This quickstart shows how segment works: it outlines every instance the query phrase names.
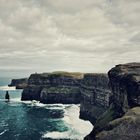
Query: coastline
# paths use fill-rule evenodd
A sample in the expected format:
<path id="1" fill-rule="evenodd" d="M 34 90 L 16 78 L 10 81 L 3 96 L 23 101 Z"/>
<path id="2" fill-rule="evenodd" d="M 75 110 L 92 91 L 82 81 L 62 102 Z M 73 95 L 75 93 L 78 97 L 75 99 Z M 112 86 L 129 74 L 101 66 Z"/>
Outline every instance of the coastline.
<path id="1" fill-rule="evenodd" d="M 44 139 L 48 138 L 53 139 L 58 139 L 62 138 L 63 139 L 68 139 L 66 138 L 81 140 L 91 131 L 93 127 L 91 123 L 88 121 L 86 121 L 79 119 L 79 114 L 80 106 L 78 103 L 77 105 L 73 104 L 46 104 L 40 103 L 37 101 L 33 103 L 31 102 L 33 101 L 21 101 L 21 98 L 19 97 L 14 98 L 12 97 L 9 102 L 8 106 L 14 107 L 19 106 L 23 104 L 24 105 L 32 110 L 33 109 L 45 109 L 49 110 L 53 112 L 53 110 L 58 110 L 58 112 L 63 110 L 64 112 L 64 117 L 58 119 L 62 120 L 63 123 L 64 121 L 64 125 L 68 127 L 68 130 L 64 131 L 65 132 L 57 131 L 53 131 L 51 132 L 47 131 L 42 133 L 42 140 L 44 137 Z M 14 91 L 20 91 L 16 89 L 14 88 L 16 87 L 10 87 L 4 86 L 8 88 L 4 88 L 4 90 L 2 86 L 2 89 L 0 86 L 0 90 L 3 90 L 3 95 L 5 90 L 9 90 L 10 94 L 14 94 Z M 6 130 L 2 131 L 0 136 L 2 137 L 4 135 L 8 132 L 7 128 Z M 5 99 L 1 99 L 0 102 L 5 104 Z M 56 117 L 56 121 L 57 120 L 57 116 L 56 115 L 54 119 L 52 118 L 53 122 L 54 121 Z M 82 127 L 85 126 L 85 128 Z M 20 92 L 19 95 L 20 97 Z M 19 90 L 21 91 L 23 90 Z"/>
<path id="2" fill-rule="evenodd" d="M 127 115 L 127 112 L 133 112 L 136 114 L 136 121 L 139 125 L 138 115 L 139 117 L 139 110 L 140 102 L 139 98 L 140 92 L 139 88 L 140 72 L 140 63 L 129 63 L 127 64 L 117 65 L 108 72 L 108 76 L 105 74 L 84 74 L 83 78 L 79 80 L 74 78 L 72 72 L 72 78 L 70 73 L 67 73 L 68 75 L 62 73 L 57 74 L 50 73 L 52 74 L 34 74 L 29 77 L 28 85 L 23 89 L 22 96 L 22 101 L 24 102 L 32 100 L 34 102 L 30 102 L 32 106 L 44 107 L 46 105 L 44 103 L 50 103 L 49 105 L 57 107 L 59 102 L 61 103 L 61 107 L 67 105 L 74 106 L 76 100 L 80 105 L 80 109 L 77 114 L 80 114 L 75 117 L 75 113 L 70 117 L 79 118 L 90 121 L 94 127 L 91 133 L 85 137 L 85 140 L 94 140 L 92 139 L 100 140 L 104 140 L 110 137 L 114 138 L 115 134 L 114 129 L 119 128 L 118 123 L 127 130 L 126 125 L 120 123 L 124 123 L 122 122 L 126 120 L 131 130 L 134 127 L 140 128 L 136 125 L 129 123 L 129 119 L 125 119 L 125 116 L 129 116 L 130 120 L 133 118 L 133 113 L 131 115 Z M 56 131 L 52 131 L 54 132 L 48 134 L 44 134 L 44 138 L 54 136 L 54 133 L 58 137 L 64 137 L 64 135 L 68 137 L 72 134 L 69 132 L 64 133 Z M 122 140 L 124 140 L 121 132 L 118 130 L 120 134 L 120 139 L 122 136 Z M 112 130 L 112 135 L 109 134 L 108 130 Z M 137 136 L 137 129 L 136 134 L 134 138 L 139 137 L 139 133 Z M 70 115 L 70 113 L 65 113 L 66 117 Z M 75 119 L 74 118 L 72 122 L 76 124 Z M 104 138 L 103 137 L 104 131 L 106 132 Z M 126 134 L 129 138 L 132 135 Z M 72 93 L 70 89 L 74 89 Z M 75 90 L 75 86 L 77 89 L 79 90 Z M 71 112 L 74 111 L 74 107 Z M 66 123 L 68 120 L 66 118 Z M 33 100 L 38 100 L 34 101 Z"/>

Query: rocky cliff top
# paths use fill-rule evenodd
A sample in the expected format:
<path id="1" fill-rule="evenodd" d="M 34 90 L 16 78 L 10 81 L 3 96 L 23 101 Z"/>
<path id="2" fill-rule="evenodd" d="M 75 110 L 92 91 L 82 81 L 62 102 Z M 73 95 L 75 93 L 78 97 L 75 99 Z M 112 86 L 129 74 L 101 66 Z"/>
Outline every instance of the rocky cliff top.
<path id="1" fill-rule="evenodd" d="M 53 72 L 51 73 L 47 73 L 37 74 L 39 73 L 31 74 L 30 78 L 29 76 L 28 84 L 31 85 L 48 85 L 52 84 L 54 85 L 58 84 L 56 85 L 66 84 L 66 85 L 70 83 L 72 85 L 77 84 L 77 81 L 82 79 L 83 78 L 83 74 L 81 73 L 75 72 L 69 73 L 71 72 Z"/>
<path id="2" fill-rule="evenodd" d="M 110 70 L 108 74 L 110 79 L 110 82 L 114 96 L 114 100 L 112 101 L 118 103 L 122 106 L 126 109 L 130 107 L 139 106 L 140 106 L 140 63 L 128 63 L 126 64 L 118 65 Z"/>
<path id="3" fill-rule="evenodd" d="M 111 79 L 111 77 L 115 77 L 115 78 L 119 79 L 125 76 L 125 77 L 129 75 L 129 76 L 133 76 L 134 79 L 132 80 L 136 80 L 138 83 L 140 80 L 140 63 L 126 63 L 128 64 L 123 64 L 117 65 L 108 72 L 110 73 L 108 73 L 110 77 Z"/>
<path id="4" fill-rule="evenodd" d="M 31 75 L 31 76 L 38 77 L 45 77 L 43 78 L 49 77 L 53 77 L 51 76 L 58 77 L 69 77 L 77 79 L 82 79 L 84 74 L 79 72 L 72 72 L 58 71 L 54 71 L 56 72 L 46 73 L 36 73 Z"/>

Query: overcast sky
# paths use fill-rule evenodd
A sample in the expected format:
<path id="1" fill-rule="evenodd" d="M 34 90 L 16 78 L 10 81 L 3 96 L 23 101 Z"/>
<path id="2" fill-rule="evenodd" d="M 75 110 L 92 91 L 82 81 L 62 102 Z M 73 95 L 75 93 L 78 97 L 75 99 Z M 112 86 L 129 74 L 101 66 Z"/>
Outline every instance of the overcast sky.
<path id="1" fill-rule="evenodd" d="M 14 73 L 42 72 L 63 70 L 68 71 L 95 72 L 106 72 L 116 64 L 130 62 L 140 62 L 140 0 L 0 0 L 0 75 L 14 72 Z"/>

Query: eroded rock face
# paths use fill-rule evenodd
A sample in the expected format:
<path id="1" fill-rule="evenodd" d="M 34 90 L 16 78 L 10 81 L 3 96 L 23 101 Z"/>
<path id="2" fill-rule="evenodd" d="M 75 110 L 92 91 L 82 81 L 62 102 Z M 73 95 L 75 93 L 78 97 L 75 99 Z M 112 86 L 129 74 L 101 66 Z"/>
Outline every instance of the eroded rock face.
<path id="1" fill-rule="evenodd" d="M 23 93 L 22 94 L 22 100 L 36 100 L 40 101 L 44 103 L 64 103 L 68 104 L 73 103 L 80 103 L 80 99 L 81 95 L 80 90 L 80 84 L 82 77 L 83 79 L 83 74 L 79 73 L 72 73 L 62 72 L 58 72 L 56 73 L 52 73 L 36 74 L 32 74 L 30 77 L 28 81 L 28 87 L 24 89 Z"/>
<path id="2" fill-rule="evenodd" d="M 128 139 L 135 140 L 139 140 L 140 138 L 139 131 L 140 133 L 140 115 L 139 117 L 140 109 L 139 110 L 140 102 L 140 63 L 127 63 L 129 64 L 118 65 L 110 70 L 108 74 L 109 76 L 109 80 L 110 86 L 112 90 L 109 102 L 109 108 L 97 119 L 93 130 L 85 139 L 86 140 L 130 140 Z"/>
<path id="3" fill-rule="evenodd" d="M 71 103 L 76 104 L 80 103 L 80 95 L 81 97 L 80 89 L 79 87 L 65 86 L 55 87 L 57 86 L 53 87 L 55 86 L 51 86 L 49 87 L 44 87 L 41 92 L 40 97 L 40 101 L 43 103 L 47 103 L 51 104 L 52 103 L 56 103 L 71 104 Z"/>
<path id="4" fill-rule="evenodd" d="M 111 92 L 108 85 L 109 81 L 107 74 L 85 74 L 83 79 L 81 83 L 81 99 L 80 114 L 80 118 L 87 120 L 89 120 L 94 124 L 97 118 L 106 111 L 109 106 L 109 100 L 110 92 Z"/>
<path id="5" fill-rule="evenodd" d="M 23 78 L 21 79 L 12 79 L 11 83 L 7 86 L 11 87 L 9 86 L 15 86 L 17 90 L 18 89 L 23 89 L 27 87 L 28 79 L 29 78 Z"/>
<path id="6" fill-rule="evenodd" d="M 103 131 L 96 135 L 96 140 L 139 140 L 140 138 L 140 132 L 139 134 L 140 130 L 140 107 L 136 107 L 131 109 L 122 117 L 117 119 L 116 119 L 110 122 L 109 123 Z"/>
<path id="7" fill-rule="evenodd" d="M 23 90 L 21 100 L 25 100 L 23 101 L 30 100 L 35 100 L 40 101 L 40 94 L 42 90 L 43 86 L 39 85 L 38 86 L 34 85 L 29 85 Z"/>
<path id="8" fill-rule="evenodd" d="M 109 74 L 110 83 L 112 90 L 112 98 L 110 102 L 113 102 L 118 108 L 122 109 L 123 112 L 125 112 L 130 108 L 137 106 L 140 106 L 140 63 L 127 63 L 129 64 L 119 65 L 118 65 L 109 71 L 108 76 Z"/>

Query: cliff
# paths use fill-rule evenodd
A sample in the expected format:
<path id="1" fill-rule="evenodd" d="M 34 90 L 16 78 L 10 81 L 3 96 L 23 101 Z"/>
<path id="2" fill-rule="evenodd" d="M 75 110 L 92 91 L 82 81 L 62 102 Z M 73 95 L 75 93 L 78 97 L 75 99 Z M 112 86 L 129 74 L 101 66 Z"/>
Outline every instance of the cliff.
<path id="1" fill-rule="evenodd" d="M 97 119 L 101 115 L 106 111 L 109 106 L 109 97 L 111 93 L 111 92 L 108 85 L 109 81 L 107 74 L 85 74 L 83 79 L 81 83 L 81 99 L 80 114 L 80 118 L 87 120 L 89 120 L 94 124 Z"/>
<path id="2" fill-rule="evenodd" d="M 140 106 L 140 63 L 130 63 L 122 65 L 117 65 L 116 67 L 111 69 L 108 74 L 110 79 L 110 84 L 113 92 L 111 102 L 113 102 L 114 105 L 121 109 L 120 110 L 120 111 L 125 112 L 130 108 L 137 106 Z"/>
<path id="3" fill-rule="evenodd" d="M 114 120 L 108 123 L 108 124 L 105 129 L 98 134 L 96 136 L 96 140 L 139 140 L 140 138 L 140 132 L 139 134 L 140 130 L 140 107 L 135 107 L 129 110 L 128 111 L 125 115 L 120 118 Z"/>
<path id="4" fill-rule="evenodd" d="M 95 140 L 93 139 L 100 140 L 113 140 L 111 139 L 118 140 L 130 140 L 128 139 L 135 140 L 139 140 L 140 138 L 139 131 L 140 133 L 140 115 L 140 85 L 140 63 L 127 63 L 129 64 L 118 65 L 110 70 L 108 73 L 109 76 L 110 86 L 112 90 L 109 102 L 110 103 L 109 107 L 106 112 L 104 112 L 102 116 L 99 117 L 95 123 L 94 128 L 90 135 L 89 135 L 84 139 L 87 140 Z"/>
<path id="5" fill-rule="evenodd" d="M 11 83 L 8 85 L 9 87 L 14 86 L 17 88 L 15 89 L 23 89 L 27 87 L 28 78 L 23 78 L 21 79 L 12 79 Z"/>
<path id="6" fill-rule="evenodd" d="M 140 99 L 140 63 L 127 63 L 129 64 L 117 65 L 108 72 L 108 76 L 105 74 L 84 74 L 78 73 L 57 72 L 53 73 L 35 74 L 31 75 L 28 81 L 28 85 L 23 91 L 22 96 L 22 100 L 38 100 L 44 103 L 81 103 L 80 110 L 80 118 L 91 121 L 93 123 L 94 127 L 93 131 L 84 139 L 87 140 L 130 140 L 128 139 L 135 140 L 140 140 L 139 130 L 140 131 Z"/>
<path id="7" fill-rule="evenodd" d="M 57 72 L 52 72 L 54 73 L 33 74 L 31 75 L 28 81 L 28 85 L 23 91 L 22 96 L 22 100 L 37 100 L 43 103 L 62 103 L 67 104 L 76 103 L 74 104 L 80 103 L 80 99 L 81 95 L 80 90 L 80 84 L 82 77 L 83 79 L 83 74 L 79 73 L 58 72 Z"/>

